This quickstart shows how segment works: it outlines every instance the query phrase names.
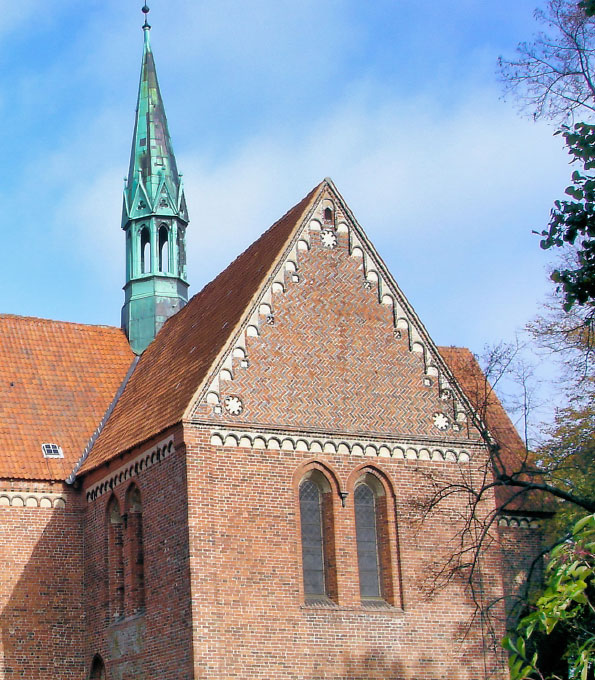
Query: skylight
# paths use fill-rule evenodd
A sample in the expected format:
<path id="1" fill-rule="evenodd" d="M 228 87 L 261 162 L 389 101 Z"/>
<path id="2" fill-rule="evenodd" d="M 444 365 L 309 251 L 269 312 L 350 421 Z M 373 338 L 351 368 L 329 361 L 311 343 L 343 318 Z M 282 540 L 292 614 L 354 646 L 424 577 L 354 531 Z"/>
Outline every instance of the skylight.
<path id="1" fill-rule="evenodd" d="M 62 458 L 64 457 L 62 449 L 60 446 L 54 443 L 43 443 L 42 446 L 42 451 L 45 458 Z"/>

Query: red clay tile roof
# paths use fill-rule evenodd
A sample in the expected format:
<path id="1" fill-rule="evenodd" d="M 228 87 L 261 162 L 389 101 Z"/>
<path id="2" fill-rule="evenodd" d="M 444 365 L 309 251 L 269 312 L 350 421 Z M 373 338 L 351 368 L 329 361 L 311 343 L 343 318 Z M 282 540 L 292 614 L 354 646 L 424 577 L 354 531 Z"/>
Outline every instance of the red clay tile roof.
<path id="1" fill-rule="evenodd" d="M 0 478 L 47 480 L 64 480 L 70 473 L 112 400 L 134 357 L 123 332 L 117 328 L 77 324 L 9 315 L 0 315 Z M 57 443 L 64 451 L 64 459 L 45 459 L 42 453 L 41 443 Z"/>
<path id="2" fill-rule="evenodd" d="M 324 182 L 319 185 L 268 230 L 174 316 L 169 319 L 143 354 L 112 414 L 79 472 L 85 473 L 108 461 L 120 453 L 130 449 L 180 421 L 195 392 L 204 379 L 255 295 L 314 199 L 323 186 Z"/>
<path id="3" fill-rule="evenodd" d="M 449 347 L 438 347 L 439 351 L 472 405 L 477 411 L 500 448 L 501 461 L 507 473 L 518 472 L 524 462 L 531 464 L 531 459 L 527 452 L 525 444 L 513 424 L 472 353 L 467 348 Z M 509 487 L 496 487 L 496 493 L 499 504 L 507 502 L 507 510 L 516 512 L 525 511 L 538 511 L 542 509 L 542 501 L 536 497 L 531 498 L 526 494 L 512 502 L 510 500 L 515 491 Z"/>

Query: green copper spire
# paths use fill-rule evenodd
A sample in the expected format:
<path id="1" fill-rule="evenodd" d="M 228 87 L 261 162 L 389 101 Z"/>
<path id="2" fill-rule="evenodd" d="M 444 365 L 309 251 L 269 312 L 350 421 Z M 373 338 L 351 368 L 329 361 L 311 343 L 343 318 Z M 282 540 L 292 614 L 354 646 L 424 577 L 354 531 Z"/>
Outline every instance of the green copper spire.
<path id="1" fill-rule="evenodd" d="M 149 9 L 146 4 L 142 9 L 145 14 L 143 55 L 129 170 L 124 192 L 122 227 L 126 233 L 126 269 L 125 302 L 122 312 L 122 325 L 135 352 L 141 353 L 152 340 L 167 318 L 177 312 L 187 301 L 185 234 L 188 218 L 181 178 L 178 172 L 150 44 L 150 26 L 147 20 Z"/>

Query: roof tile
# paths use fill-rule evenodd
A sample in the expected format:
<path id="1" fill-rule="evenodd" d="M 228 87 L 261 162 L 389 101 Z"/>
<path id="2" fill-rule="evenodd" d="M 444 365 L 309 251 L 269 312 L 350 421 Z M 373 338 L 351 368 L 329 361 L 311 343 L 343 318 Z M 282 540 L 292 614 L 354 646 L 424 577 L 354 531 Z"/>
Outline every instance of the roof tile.
<path id="1" fill-rule="evenodd" d="M 486 425 L 490 434 L 498 444 L 502 464 L 508 473 L 517 472 L 525 465 L 531 465 L 532 461 L 531 455 L 474 356 L 468 349 L 455 347 L 438 347 L 440 352 L 467 397 Z M 514 512 L 528 511 L 527 512 L 539 511 L 543 510 L 543 500 L 536 495 L 526 493 L 514 499 L 515 491 L 512 487 L 500 486 L 495 488 L 499 505 L 506 503 L 506 510 Z"/>
<path id="2" fill-rule="evenodd" d="M 68 476 L 113 398 L 134 356 L 122 331 L 118 328 L 77 324 L 13 315 L 0 315 L 0 477 L 21 479 L 62 480 Z M 64 459 L 45 459 L 40 446 L 44 443 L 56 443 L 63 449 Z"/>
<path id="3" fill-rule="evenodd" d="M 80 468 L 80 473 L 88 472 L 122 452 L 130 449 L 180 421 L 200 384 L 207 376 L 214 362 L 294 231 L 301 222 L 304 214 L 323 185 L 323 181 L 269 229 L 175 315 L 166 322 L 152 343 L 147 347 L 105 427 L 96 442 L 87 459 Z"/>

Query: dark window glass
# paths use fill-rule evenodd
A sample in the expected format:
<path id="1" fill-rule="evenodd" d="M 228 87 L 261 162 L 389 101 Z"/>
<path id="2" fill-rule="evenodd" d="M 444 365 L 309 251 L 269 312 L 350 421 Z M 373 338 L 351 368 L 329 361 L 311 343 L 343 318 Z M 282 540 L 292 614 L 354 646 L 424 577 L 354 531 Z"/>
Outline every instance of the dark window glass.
<path id="1" fill-rule="evenodd" d="M 309 480 L 305 480 L 300 486 L 300 508 L 304 588 L 305 595 L 325 595 L 323 544 L 321 506 L 321 494 L 317 485 Z"/>
<path id="2" fill-rule="evenodd" d="M 169 233 L 166 226 L 162 225 L 159 230 L 159 272 L 169 273 Z"/>
<path id="3" fill-rule="evenodd" d="M 376 522 L 376 499 L 372 490 L 367 484 L 360 484 L 355 491 L 355 507 L 357 547 L 360 587 L 360 594 L 362 598 L 376 598 L 381 596 L 378 554 L 378 546 Z"/>

